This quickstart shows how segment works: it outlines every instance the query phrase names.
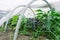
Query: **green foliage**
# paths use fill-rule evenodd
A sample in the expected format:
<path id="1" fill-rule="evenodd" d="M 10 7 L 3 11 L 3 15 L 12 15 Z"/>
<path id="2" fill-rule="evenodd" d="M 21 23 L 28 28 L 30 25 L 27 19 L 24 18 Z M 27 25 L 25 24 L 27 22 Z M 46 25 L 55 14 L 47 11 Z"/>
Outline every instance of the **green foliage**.
<path id="1" fill-rule="evenodd" d="M 13 16 L 13 18 L 11 18 L 8 24 L 10 26 L 7 26 L 13 30 L 17 29 L 16 28 L 16 26 L 19 16 L 20 15 L 17 15 Z"/>
<path id="2" fill-rule="evenodd" d="M 13 16 L 13 17 L 10 22 L 11 22 L 11 25 L 16 25 L 17 21 L 19 16 L 17 15 Z"/>
<path id="3" fill-rule="evenodd" d="M 60 13 L 55 11 L 56 10 L 51 11 L 51 10 L 47 12 L 44 12 L 40 10 L 40 12 L 38 11 L 39 9 L 36 11 L 38 12 L 36 18 L 37 18 L 43 22 L 45 27 L 46 28 L 42 28 L 41 32 L 43 29 L 44 33 L 46 30 L 46 32 L 50 34 L 50 36 L 48 36 L 56 40 L 60 40 L 59 39 L 58 35 L 60 35 Z M 42 25 L 42 27 L 43 27 L 43 26 Z M 45 29 L 45 30 L 44 31 L 44 29 Z M 48 31 L 49 32 L 47 32 L 47 31 Z M 47 35 L 46 34 L 46 36 L 47 36 Z"/>
<path id="4" fill-rule="evenodd" d="M 0 32 L 4 31 L 4 29 L 2 28 L 0 28 Z"/>
<path id="5" fill-rule="evenodd" d="M 59 40 L 60 35 L 59 37 L 60 33 L 60 13 L 55 11 L 55 10 L 56 9 L 45 12 L 39 9 L 36 10 L 37 16 L 36 14 L 35 18 L 23 18 L 21 22 L 21 28 L 19 30 L 19 34 L 22 35 L 27 35 L 28 36 L 29 35 L 34 37 L 45 36 L 47 38 L 55 40 Z M 18 16 L 19 15 L 15 16 L 11 19 L 11 24 L 10 22 L 11 26 L 16 26 L 17 20 L 18 20 Z"/>

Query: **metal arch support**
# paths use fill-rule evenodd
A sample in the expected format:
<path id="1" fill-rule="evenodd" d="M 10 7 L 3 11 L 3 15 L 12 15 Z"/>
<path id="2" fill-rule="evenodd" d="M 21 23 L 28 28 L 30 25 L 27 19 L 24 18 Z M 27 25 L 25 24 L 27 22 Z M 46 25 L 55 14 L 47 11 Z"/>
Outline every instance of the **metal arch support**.
<path id="1" fill-rule="evenodd" d="M 10 15 L 14 12 L 14 10 L 16 10 L 17 8 L 22 7 L 27 5 L 21 5 L 16 7 L 16 8 L 14 8 L 9 14 L 11 14 L 7 17 L 7 19 L 10 19 Z M 38 6 L 38 5 L 35 5 L 35 6 L 28 6 L 32 8 L 42 8 L 43 6 Z M 46 0 L 41 0 L 48 4 L 50 8 L 50 10 L 52 8 L 51 5 Z M 37 2 L 38 0 L 36 0 Z M 1 25 L 3 25 L 1 24 Z M 34 0 L 35 1 L 35 0 Z M 7 21 L 8 21 L 8 20 Z M 5 21 L 6 22 L 6 21 Z M 8 22 L 7 23 L 8 23 Z"/>
<path id="2" fill-rule="evenodd" d="M 16 40 L 18 35 L 19 29 L 20 27 L 19 26 L 21 25 L 21 21 L 23 17 L 25 12 L 30 5 L 37 0 L 34 0 L 30 2 L 26 7 L 25 9 L 24 7 L 24 9 L 20 16 L 19 15 L 19 19 L 17 23 L 15 32 L 13 40 Z"/>
<path id="3" fill-rule="evenodd" d="M 19 5 L 21 6 L 17 6 L 17 7 L 13 9 L 14 10 L 10 12 L 8 17 L 8 21 L 7 19 L 4 30 L 8 29 L 7 28 L 8 23 L 11 18 L 12 13 L 18 8 L 21 7 L 25 7 L 25 5 Z"/>
<path id="4" fill-rule="evenodd" d="M 26 9 L 25 7 L 22 13 L 19 17 L 19 19 L 17 23 L 16 30 L 15 29 L 14 39 L 12 40 L 16 40 L 18 35 L 19 29 L 20 27 L 19 26 L 21 25 L 21 21 L 23 17 L 25 12 L 29 6 L 30 5 L 34 2 L 36 1 L 34 0 L 33 1 L 29 3 L 26 7 Z"/>
<path id="5" fill-rule="evenodd" d="M 45 0 L 43 0 L 48 6 L 50 9 L 50 10 L 53 9 L 51 5 L 49 4 L 50 3 Z"/>
<path id="6" fill-rule="evenodd" d="M 6 22 L 4 30 L 8 29 L 7 28 L 7 24 L 8 26 L 9 19 L 11 19 L 11 18 L 10 16 L 7 22 L 6 20 Z M 19 5 L 21 6 L 17 6 L 13 11 L 13 12 L 11 12 L 12 14 L 17 8 L 22 7 L 26 7 L 26 5 Z M 28 7 L 33 13 L 35 16 L 33 9 L 32 11 L 31 7 Z M 11 16 L 11 14 L 9 15 Z"/>
<path id="7" fill-rule="evenodd" d="M 22 17 L 23 17 L 25 12 L 31 3 L 35 2 L 35 0 L 34 0 L 25 7 L 27 8 L 24 8 L 23 12 L 20 13 L 22 13 L 19 17 L 19 19 L 17 23 L 16 30 L 15 29 L 14 39 L 12 40 L 16 40 L 18 35 L 19 27 L 20 29 L 19 25 L 20 27 Z M 21 6 L 19 6 L 17 7 L 12 11 L 8 17 L 8 21 L 6 21 L 6 25 L 5 28 L 6 28 L 11 15 L 15 10 L 16 9 L 19 7 Z M 32 10 L 31 7 L 30 9 Z"/>

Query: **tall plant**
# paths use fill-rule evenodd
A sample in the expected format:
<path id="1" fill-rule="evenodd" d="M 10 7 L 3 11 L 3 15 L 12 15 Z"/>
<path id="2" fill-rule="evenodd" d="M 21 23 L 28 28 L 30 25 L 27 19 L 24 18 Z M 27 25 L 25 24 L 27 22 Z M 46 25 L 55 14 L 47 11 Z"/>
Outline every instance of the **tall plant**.
<path id="1" fill-rule="evenodd" d="M 37 16 L 35 17 L 40 20 L 44 23 L 44 26 L 43 25 L 41 31 L 44 30 L 44 32 L 49 33 L 50 37 L 52 37 L 54 40 L 59 40 L 59 37 L 58 37 L 60 35 L 60 13 L 59 12 L 57 12 L 54 10 L 53 11 L 50 10 L 51 11 L 45 12 L 39 9 L 36 11 L 37 12 Z M 55 36 L 53 37 L 53 35 Z M 45 30 L 44 29 L 45 29 Z M 51 36 L 52 35 L 52 36 Z M 54 38 L 55 37 L 55 38 Z"/>

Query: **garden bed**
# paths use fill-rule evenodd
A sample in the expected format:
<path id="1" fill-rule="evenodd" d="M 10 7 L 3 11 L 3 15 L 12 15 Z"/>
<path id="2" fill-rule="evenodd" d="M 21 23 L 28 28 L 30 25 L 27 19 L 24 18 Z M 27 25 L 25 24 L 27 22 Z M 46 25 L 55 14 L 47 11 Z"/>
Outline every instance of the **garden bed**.
<path id="1" fill-rule="evenodd" d="M 13 31 L 8 31 L 6 32 L 0 32 L 0 40 L 13 40 Z M 34 38 L 33 36 L 29 36 L 19 35 L 18 36 L 17 40 L 45 40 L 47 39 L 43 36 L 39 36 L 38 38 Z"/>
<path id="2" fill-rule="evenodd" d="M 37 14 L 35 18 L 26 18 L 24 17 L 21 22 L 21 26 L 20 24 L 19 28 L 20 26 L 19 30 L 19 34 L 17 38 L 17 40 L 47 40 L 45 39 L 52 40 L 60 40 L 59 34 L 60 36 L 60 29 L 59 31 L 60 27 L 60 13 L 55 11 L 56 10 L 51 10 L 47 12 L 42 11 L 42 10 L 39 9 L 35 12 L 37 12 Z M 11 28 L 11 31 L 4 32 L 0 32 L 0 39 L 3 40 L 13 40 L 13 35 L 15 31 L 16 27 L 18 21 L 19 15 L 17 15 L 12 18 L 10 20 L 8 24 L 8 29 L 5 30 L 7 30 Z M 3 31 L 1 28 L 0 30 Z"/>
<path id="3" fill-rule="evenodd" d="M 0 32 L 0 40 L 12 40 L 13 36 L 13 32 L 9 31 L 5 32 Z"/>

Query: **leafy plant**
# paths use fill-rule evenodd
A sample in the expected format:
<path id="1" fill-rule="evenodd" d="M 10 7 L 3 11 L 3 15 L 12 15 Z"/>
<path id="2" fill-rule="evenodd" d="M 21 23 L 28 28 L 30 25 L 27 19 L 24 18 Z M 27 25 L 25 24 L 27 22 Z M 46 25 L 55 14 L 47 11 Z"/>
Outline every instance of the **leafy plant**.
<path id="1" fill-rule="evenodd" d="M 49 38 L 50 37 L 53 38 L 55 40 L 59 40 L 58 34 L 59 36 L 60 34 L 59 35 L 60 31 L 59 28 L 60 30 L 60 13 L 55 11 L 56 10 L 51 11 L 51 10 L 47 12 L 42 11 L 39 9 L 36 11 L 38 12 L 36 18 L 42 21 L 44 24 L 42 25 L 45 25 L 41 27 L 43 27 L 41 31 L 43 31 L 50 34 Z M 45 30 L 44 31 L 44 29 L 45 29 Z"/>
<path id="2" fill-rule="evenodd" d="M 27 35 L 28 36 L 29 35 L 35 37 L 35 38 L 40 36 L 44 36 L 49 39 L 51 40 L 51 39 L 55 40 L 59 40 L 60 35 L 59 37 L 60 33 L 60 13 L 55 11 L 55 9 L 45 12 L 39 9 L 36 10 L 37 16 L 36 14 L 35 18 L 23 18 L 21 22 L 21 28 L 19 30 L 19 34 L 22 35 Z M 11 19 L 11 24 L 10 22 L 11 26 L 17 26 L 16 25 L 17 21 L 19 16 L 17 15 L 15 16 Z M 15 27 L 13 27 L 13 28 L 14 28 Z"/>
<path id="3" fill-rule="evenodd" d="M 4 29 L 2 28 L 0 28 L 0 32 L 4 31 Z"/>
<path id="4" fill-rule="evenodd" d="M 16 15 L 14 16 L 13 17 L 10 22 L 11 22 L 11 25 L 16 25 L 17 23 L 18 17 L 20 16 Z"/>

